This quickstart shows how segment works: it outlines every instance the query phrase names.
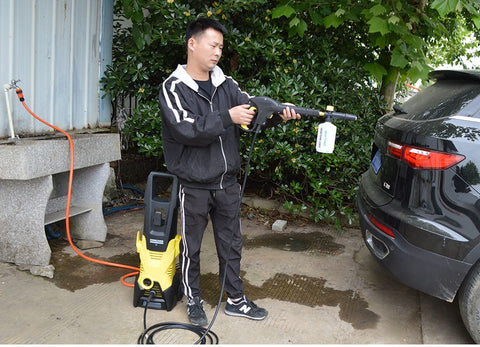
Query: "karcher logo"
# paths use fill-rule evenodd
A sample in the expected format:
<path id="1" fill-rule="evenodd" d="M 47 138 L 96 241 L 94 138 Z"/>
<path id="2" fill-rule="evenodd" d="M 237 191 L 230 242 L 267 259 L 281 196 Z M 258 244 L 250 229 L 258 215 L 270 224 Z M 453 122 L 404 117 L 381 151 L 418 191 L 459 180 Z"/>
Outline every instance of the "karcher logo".
<path id="1" fill-rule="evenodd" d="M 248 314 L 248 313 L 251 309 L 251 307 L 250 307 L 245 304 L 246 305 L 244 305 L 238 310 L 246 314 Z"/>

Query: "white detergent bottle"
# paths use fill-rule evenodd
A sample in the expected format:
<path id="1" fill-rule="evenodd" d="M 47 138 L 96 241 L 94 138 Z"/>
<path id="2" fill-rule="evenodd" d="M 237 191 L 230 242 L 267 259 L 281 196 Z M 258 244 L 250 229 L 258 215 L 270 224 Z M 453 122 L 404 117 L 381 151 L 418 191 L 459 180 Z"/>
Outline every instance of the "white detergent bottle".
<path id="1" fill-rule="evenodd" d="M 322 153 L 332 153 L 334 149 L 336 137 L 336 131 L 337 127 L 327 118 L 326 121 L 318 126 L 318 129 L 316 145 L 316 151 Z"/>

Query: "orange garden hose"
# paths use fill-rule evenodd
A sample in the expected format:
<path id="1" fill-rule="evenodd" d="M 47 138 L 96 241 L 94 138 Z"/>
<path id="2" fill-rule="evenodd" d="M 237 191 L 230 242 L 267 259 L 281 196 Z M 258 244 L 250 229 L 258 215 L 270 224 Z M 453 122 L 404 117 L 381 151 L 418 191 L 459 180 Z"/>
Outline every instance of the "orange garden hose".
<path id="1" fill-rule="evenodd" d="M 70 226 L 69 219 L 71 199 L 74 164 L 74 148 L 71 136 L 63 130 L 47 122 L 39 117 L 31 110 L 29 109 L 24 100 L 22 88 L 16 88 L 17 95 L 24 108 L 36 119 L 48 126 L 62 133 L 68 138 L 70 149 L 70 163 L 68 187 L 67 197 L 66 218 L 65 216 L 66 224 L 66 231 L 68 240 L 71 247 L 78 255 L 87 260 L 95 263 L 120 268 L 134 270 L 134 272 L 124 275 L 121 279 L 122 284 L 128 287 L 134 287 L 134 284 L 132 284 L 125 282 L 126 278 L 134 276 L 138 274 L 140 269 L 132 266 L 95 259 L 85 255 L 73 244 L 70 232 Z"/>

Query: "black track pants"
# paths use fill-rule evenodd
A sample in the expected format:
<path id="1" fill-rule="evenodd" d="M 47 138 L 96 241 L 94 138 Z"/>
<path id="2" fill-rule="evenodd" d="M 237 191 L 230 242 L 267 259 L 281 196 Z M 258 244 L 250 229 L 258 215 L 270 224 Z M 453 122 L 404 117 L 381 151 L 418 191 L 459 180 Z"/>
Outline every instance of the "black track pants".
<path id="1" fill-rule="evenodd" d="M 189 298 L 201 296 L 200 281 L 200 250 L 204 232 L 208 222 L 208 215 L 211 217 L 219 265 L 219 271 L 220 285 L 222 280 L 231 238 L 233 238 L 225 285 L 225 290 L 230 298 L 237 298 L 243 295 L 244 286 L 240 276 L 240 268 L 242 245 L 242 241 L 239 215 L 237 213 L 240 194 L 240 186 L 236 184 L 222 190 L 210 190 L 198 189 L 180 186 L 179 196 L 181 213 L 182 227 L 181 259 L 182 271 L 182 283 L 185 295 Z"/>

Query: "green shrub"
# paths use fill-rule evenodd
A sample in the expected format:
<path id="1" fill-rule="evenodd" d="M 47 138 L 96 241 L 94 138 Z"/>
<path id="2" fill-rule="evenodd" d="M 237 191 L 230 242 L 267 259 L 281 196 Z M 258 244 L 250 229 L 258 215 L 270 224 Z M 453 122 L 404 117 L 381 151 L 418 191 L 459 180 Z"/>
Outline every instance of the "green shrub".
<path id="1" fill-rule="evenodd" d="M 115 9 L 118 16 L 127 15 L 133 22 L 133 28 L 123 27 L 118 22 L 114 39 L 114 60 L 103 80 L 106 90 L 114 99 L 132 95 L 138 97 L 139 105 L 127 123 L 126 132 L 139 151 L 154 156 L 161 156 L 161 124 L 157 97 L 161 83 L 179 63 L 185 63 L 184 31 L 187 23 L 197 16 L 210 16 L 222 22 L 230 30 L 226 36 L 223 56 L 219 64 L 225 73 L 236 79 L 242 89 L 253 95 L 262 95 L 301 106 L 324 110 L 327 105 L 334 105 L 337 111 L 356 114 L 359 118 L 357 122 L 334 121 L 338 128 L 334 154 L 320 154 L 315 151 L 316 128 L 322 119 L 308 119 L 286 122 L 262 132 L 257 139 L 252 157 L 252 166 L 249 178 L 251 184 L 270 187 L 269 193 L 286 200 L 285 207 L 294 212 L 305 211 L 316 221 L 334 222 L 338 227 L 343 222 L 352 222 L 355 218 L 355 199 L 360 174 L 368 168 L 373 131 L 376 120 L 381 114 L 377 90 L 370 82 L 363 68 L 363 60 L 372 52 L 358 43 L 358 30 L 353 27 L 351 31 L 325 30 L 310 23 L 302 39 L 288 36 L 288 23 L 279 19 L 271 20 L 271 11 L 276 5 L 276 1 L 249 1 L 229 0 L 207 5 L 200 1 L 167 1 L 126 0 L 116 3 Z M 252 135 L 246 133 L 242 140 L 242 155 L 246 160 Z M 141 14 L 130 9 L 144 7 Z M 126 13 L 126 5 L 130 10 Z"/>

